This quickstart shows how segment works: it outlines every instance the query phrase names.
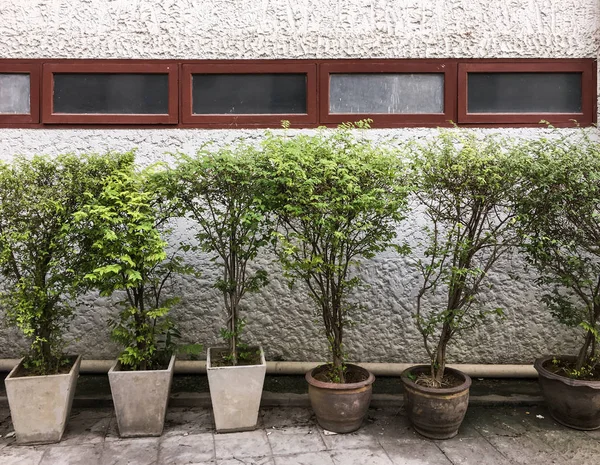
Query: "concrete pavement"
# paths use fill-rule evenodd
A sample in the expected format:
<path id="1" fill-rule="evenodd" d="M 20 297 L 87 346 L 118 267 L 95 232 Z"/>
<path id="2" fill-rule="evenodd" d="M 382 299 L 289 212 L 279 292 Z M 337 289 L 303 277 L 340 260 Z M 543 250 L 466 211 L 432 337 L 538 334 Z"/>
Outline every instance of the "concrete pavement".
<path id="1" fill-rule="evenodd" d="M 119 439 L 112 408 L 75 409 L 62 442 L 54 445 L 38 446 L 17 446 L 11 436 L 12 426 L 7 408 L 0 408 L 0 465 L 177 465 L 181 464 L 212 465 L 454 465 L 563 464 L 592 465 L 600 463 L 600 431 L 586 432 L 567 429 L 553 421 L 544 407 L 534 406 L 471 406 L 459 435 L 449 441 L 431 441 L 421 437 L 412 430 L 401 407 L 371 409 L 363 428 L 355 433 L 344 435 L 329 434 L 318 427 L 310 409 L 295 407 L 262 408 L 259 429 L 250 432 L 215 434 L 211 409 L 201 407 L 183 408 L 170 408 L 162 438 Z"/>

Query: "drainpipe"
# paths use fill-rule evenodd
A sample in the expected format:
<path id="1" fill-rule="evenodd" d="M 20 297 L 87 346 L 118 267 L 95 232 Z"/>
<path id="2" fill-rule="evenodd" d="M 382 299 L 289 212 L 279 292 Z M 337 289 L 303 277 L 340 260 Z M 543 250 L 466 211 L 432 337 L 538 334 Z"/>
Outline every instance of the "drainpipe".
<path id="1" fill-rule="evenodd" d="M 500 364 L 449 364 L 448 367 L 457 369 L 475 378 L 537 378 L 537 373 L 532 365 Z M 267 363 L 267 374 L 280 375 L 302 375 L 322 363 L 320 362 L 275 361 Z M 369 370 L 376 376 L 382 376 L 399 377 L 404 370 L 415 364 L 399 363 L 357 363 L 361 366 Z M 89 360 L 83 359 L 80 372 L 84 374 L 106 374 L 115 361 L 111 360 Z M 175 374 L 202 374 L 206 372 L 206 361 L 193 361 L 177 360 L 175 366 Z M 0 372 L 8 372 L 18 363 L 19 359 L 0 359 Z"/>

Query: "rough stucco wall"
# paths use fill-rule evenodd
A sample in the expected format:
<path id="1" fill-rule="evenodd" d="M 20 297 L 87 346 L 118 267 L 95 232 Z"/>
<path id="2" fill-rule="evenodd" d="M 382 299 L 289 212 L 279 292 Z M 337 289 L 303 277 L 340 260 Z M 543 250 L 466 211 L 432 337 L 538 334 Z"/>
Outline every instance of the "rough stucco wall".
<path id="1" fill-rule="evenodd" d="M 280 58 L 405 57 L 410 58 L 455 57 L 594 57 L 597 49 L 598 13 L 600 6 L 596 0 L 504 0 L 493 2 L 485 0 L 233 0 L 175 0 L 153 1 L 131 0 L 72 0 L 21 1 L 1 0 L 2 21 L 0 27 L 0 57 L 99 58 L 250 58 Z"/>
<path id="2" fill-rule="evenodd" d="M 600 39 L 600 3 L 596 0 L 519 0 L 492 2 L 481 0 L 414 0 L 380 1 L 258 0 L 212 1 L 71 0 L 24 1 L 0 0 L 0 58 L 156 58 L 160 59 L 315 58 L 379 57 L 384 58 L 506 57 L 523 58 L 598 57 Z M 517 256 L 506 260 L 492 277 L 494 287 L 484 299 L 507 310 L 507 321 L 473 331 L 455 343 L 449 354 L 454 361 L 478 363 L 527 363 L 540 353 L 557 351 L 572 352 L 576 345 L 575 332 L 559 328 L 539 304 L 539 291 L 532 283 L 533 277 L 525 273 Z M 425 355 L 410 316 L 418 277 L 411 271 L 408 260 L 383 253 L 362 267 L 368 286 L 359 296 L 367 311 L 356 317 L 357 325 L 349 329 L 346 342 L 350 359 L 374 362 L 423 360 Z M 0 159 L 10 159 L 14 154 L 99 152 L 137 148 L 141 165 L 165 158 L 164 152 L 180 150 L 191 153 L 207 139 L 227 143 L 241 136 L 259 139 L 263 131 L 156 130 L 52 130 L 0 129 Z M 259 294 L 248 299 L 248 337 L 263 344 L 270 359 L 309 360 L 326 357 L 327 348 L 301 286 L 290 293 L 273 258 L 263 253 L 257 264 L 270 268 L 271 284 Z M 187 340 L 212 344 L 224 320 L 216 291 L 209 286 L 215 275 L 208 259 L 194 260 L 204 273 L 201 279 L 180 279 L 173 290 L 185 298 L 174 314 Z M 118 349 L 109 342 L 105 321 L 114 308 L 108 300 L 91 295 L 86 297 L 72 326 L 72 349 L 89 358 L 115 357 Z M 0 357 L 17 356 L 25 347 L 14 330 L 2 328 L 0 332 Z M 374 130 L 370 134 L 374 139 L 428 137 L 436 131 L 430 129 Z M 526 129 L 504 131 L 519 137 L 537 137 L 543 130 Z M 182 226 L 173 239 L 189 239 L 190 233 Z M 399 230 L 400 235 L 414 235 L 410 221 Z M 522 275 L 521 281 L 511 281 L 511 274 Z"/>
<path id="3" fill-rule="evenodd" d="M 449 352 L 454 361 L 477 363 L 528 363 L 540 353 L 556 351 L 572 352 L 576 345 L 575 332 L 558 327 L 539 303 L 539 291 L 532 283 L 533 278 L 524 271 L 518 257 L 510 257 L 501 264 L 490 280 L 494 287 L 481 299 L 493 307 L 506 309 L 507 319 L 502 325 L 497 322 L 466 334 L 464 340 L 457 341 Z M 418 280 L 408 258 L 400 258 L 389 252 L 380 255 L 361 267 L 367 286 L 358 294 L 365 311 L 353 316 L 357 324 L 349 329 L 346 337 L 347 351 L 351 359 L 374 362 L 413 361 L 423 360 L 425 355 L 411 317 Z M 146 165 L 155 161 L 169 159 L 165 152 L 181 151 L 191 153 L 204 142 L 214 140 L 220 144 L 232 142 L 237 136 L 259 141 L 263 130 L 234 131 L 160 130 L 118 130 L 109 135 L 104 130 L 34 130 L 15 129 L 0 131 L 0 154 L 21 154 L 75 152 L 103 152 L 107 150 L 128 150 L 137 147 L 139 163 Z M 264 345 L 270 359 L 299 360 L 312 360 L 326 357 L 327 351 L 319 320 L 311 311 L 311 304 L 300 283 L 290 292 L 281 275 L 281 269 L 272 256 L 263 252 L 255 265 L 269 269 L 270 283 L 261 293 L 248 298 L 245 309 L 248 322 L 246 336 Z M 181 304 L 174 309 L 173 315 L 188 341 L 214 345 L 224 320 L 219 294 L 210 286 L 216 277 L 214 265 L 205 257 L 190 257 L 189 261 L 203 271 L 200 279 L 188 277 L 176 281 L 173 292 L 183 297 Z M 90 295 L 85 298 L 71 329 L 72 349 L 94 358 L 113 357 L 118 351 L 109 341 L 105 321 L 115 310 L 109 300 Z M 394 134 L 387 130 L 371 130 L 368 134 L 376 141 L 387 141 L 392 135 L 401 139 L 425 139 L 436 132 L 429 129 L 408 129 Z M 19 349 L 12 345 L 19 340 L 15 331 L 0 329 L 0 357 L 16 356 Z M 414 216 L 399 228 L 399 235 L 415 245 L 418 232 Z M 537 137 L 546 131 L 527 129 L 506 130 L 507 135 L 525 138 Z M 191 233 L 187 225 L 179 225 L 170 242 L 190 240 Z M 510 275 L 521 275 L 520 281 L 511 280 Z"/>

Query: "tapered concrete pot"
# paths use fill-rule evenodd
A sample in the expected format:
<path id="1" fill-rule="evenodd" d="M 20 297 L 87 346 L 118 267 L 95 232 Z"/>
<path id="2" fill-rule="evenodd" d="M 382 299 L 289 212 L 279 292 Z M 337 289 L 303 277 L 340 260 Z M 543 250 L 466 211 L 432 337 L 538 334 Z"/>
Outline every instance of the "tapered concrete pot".
<path id="1" fill-rule="evenodd" d="M 217 432 L 225 432 L 246 431 L 255 429 L 257 425 L 258 415 L 266 370 L 266 364 L 262 347 L 259 347 L 261 363 L 257 365 L 222 366 L 216 367 L 211 365 L 211 351 L 223 349 L 209 348 L 207 354 L 207 373 L 216 428 Z"/>
<path id="2" fill-rule="evenodd" d="M 81 356 L 78 356 L 70 369 L 69 373 L 43 376 L 17 376 L 23 365 L 23 360 L 11 371 L 5 380 L 6 391 L 17 443 L 22 444 L 43 444 L 59 442 L 63 436 L 70 414 L 81 362 Z"/>
<path id="3" fill-rule="evenodd" d="M 175 361 L 175 356 L 172 356 L 167 369 L 163 370 L 131 371 L 120 371 L 120 362 L 115 363 L 108 373 L 120 437 L 131 437 L 160 436 L 163 430 L 172 381 Z"/>

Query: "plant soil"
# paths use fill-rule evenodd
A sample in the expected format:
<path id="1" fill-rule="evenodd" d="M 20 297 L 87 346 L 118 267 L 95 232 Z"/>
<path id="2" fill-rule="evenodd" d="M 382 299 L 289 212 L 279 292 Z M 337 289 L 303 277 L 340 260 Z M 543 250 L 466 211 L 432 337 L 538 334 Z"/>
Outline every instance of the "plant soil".
<path id="1" fill-rule="evenodd" d="M 430 388 L 436 388 L 440 389 L 451 388 L 459 386 L 464 383 L 463 379 L 454 375 L 450 373 L 445 374 L 442 380 L 441 386 L 435 386 L 432 378 L 430 374 L 426 373 L 420 373 L 414 381 L 418 385 Z"/>
<path id="2" fill-rule="evenodd" d="M 238 351 L 238 362 L 236 366 L 244 366 L 257 365 L 261 364 L 261 356 L 259 348 L 254 347 L 243 351 L 249 355 L 243 357 L 240 355 L 242 351 Z M 229 359 L 229 351 L 226 349 L 211 349 L 211 367 L 217 367 L 234 366 Z"/>
<path id="3" fill-rule="evenodd" d="M 76 356 L 66 356 L 61 361 L 58 368 L 55 372 L 49 373 L 44 373 L 37 367 L 25 367 L 27 360 L 20 366 L 19 370 L 15 371 L 14 377 L 33 377 L 38 376 L 51 375 L 68 374 L 70 371 L 77 358 Z"/>
<path id="4" fill-rule="evenodd" d="M 582 376 L 573 376 L 572 374 L 575 369 L 575 361 L 566 361 L 561 359 L 557 359 L 557 364 L 550 360 L 544 364 L 544 368 L 545 368 L 552 373 L 571 379 L 586 381 L 600 381 L 600 362 L 596 365 L 592 372 Z"/>
<path id="5" fill-rule="evenodd" d="M 367 380 L 369 376 L 368 372 L 361 370 L 355 370 L 349 367 L 348 367 L 345 373 L 345 384 L 356 383 L 361 382 Z M 313 377 L 317 380 L 322 382 L 331 383 L 336 383 L 335 378 L 335 373 L 331 369 L 330 365 L 326 365 L 317 370 L 313 373 Z"/>
<path id="6" fill-rule="evenodd" d="M 118 368 L 118 371 L 127 371 L 125 372 L 134 371 L 154 371 L 167 370 L 169 366 L 169 363 L 160 363 L 149 367 L 144 370 L 134 370 L 131 365 L 125 365 L 121 363 Z"/>

